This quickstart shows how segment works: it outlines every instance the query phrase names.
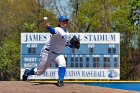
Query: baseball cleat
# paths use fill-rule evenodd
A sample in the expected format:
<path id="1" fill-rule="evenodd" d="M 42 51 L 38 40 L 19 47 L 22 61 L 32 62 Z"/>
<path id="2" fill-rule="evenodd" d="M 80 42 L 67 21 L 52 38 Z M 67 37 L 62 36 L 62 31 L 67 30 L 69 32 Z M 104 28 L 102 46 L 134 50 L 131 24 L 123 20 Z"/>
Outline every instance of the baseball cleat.
<path id="1" fill-rule="evenodd" d="M 58 81 L 57 84 L 58 87 L 63 87 L 64 85 L 63 81 Z"/>
<path id="2" fill-rule="evenodd" d="M 29 78 L 28 77 L 27 73 L 29 70 L 30 69 L 26 69 L 22 77 L 22 80 L 25 81 Z"/>

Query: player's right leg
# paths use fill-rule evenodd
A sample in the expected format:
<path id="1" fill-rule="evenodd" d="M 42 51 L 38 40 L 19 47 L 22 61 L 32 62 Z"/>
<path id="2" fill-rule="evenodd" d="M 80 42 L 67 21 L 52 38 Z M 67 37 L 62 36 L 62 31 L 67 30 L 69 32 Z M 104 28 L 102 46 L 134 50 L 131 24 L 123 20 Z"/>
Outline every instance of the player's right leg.
<path id="1" fill-rule="evenodd" d="M 23 75 L 22 78 L 23 81 L 26 81 L 30 75 L 38 75 L 38 76 L 43 74 L 49 65 L 49 64 L 46 63 L 46 61 L 40 61 L 40 63 L 38 67 L 37 66 L 37 71 L 35 71 L 35 68 L 29 69 L 27 69 L 25 70 Z M 42 64 L 45 63 L 44 65 Z"/>
<path id="2" fill-rule="evenodd" d="M 48 55 L 48 51 L 46 51 L 42 50 L 40 57 L 40 62 L 37 68 L 37 71 L 33 70 L 36 68 L 28 69 L 25 70 L 23 75 L 22 78 L 23 81 L 26 81 L 30 75 L 42 75 L 45 71 L 50 63 L 47 63 Z"/>
<path id="3" fill-rule="evenodd" d="M 24 71 L 23 77 L 22 75 L 22 80 L 25 81 L 27 80 L 29 75 L 35 75 L 34 68 L 30 69 L 31 70 L 27 69 Z"/>

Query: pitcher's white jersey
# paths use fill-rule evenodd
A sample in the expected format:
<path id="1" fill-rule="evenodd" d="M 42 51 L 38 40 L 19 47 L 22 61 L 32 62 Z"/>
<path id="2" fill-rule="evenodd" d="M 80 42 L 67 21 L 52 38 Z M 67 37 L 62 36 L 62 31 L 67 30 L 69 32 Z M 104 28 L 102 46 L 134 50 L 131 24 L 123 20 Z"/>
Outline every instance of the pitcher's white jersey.
<path id="1" fill-rule="evenodd" d="M 66 31 L 63 29 L 59 27 L 57 27 L 53 28 L 55 29 L 55 34 L 52 35 L 49 42 L 43 47 L 46 48 L 56 53 L 62 53 L 62 52 L 64 49 L 67 43 L 69 43 L 70 37 L 68 31 Z"/>

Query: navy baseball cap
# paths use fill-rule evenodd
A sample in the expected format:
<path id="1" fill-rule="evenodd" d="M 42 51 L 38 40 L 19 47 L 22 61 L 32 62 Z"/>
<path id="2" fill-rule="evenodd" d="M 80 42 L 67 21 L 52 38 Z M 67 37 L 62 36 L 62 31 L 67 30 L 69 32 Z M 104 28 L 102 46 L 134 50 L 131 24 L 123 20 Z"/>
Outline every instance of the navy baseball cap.
<path id="1" fill-rule="evenodd" d="M 60 16 L 59 18 L 59 22 L 64 21 L 69 21 L 69 19 L 65 16 Z"/>

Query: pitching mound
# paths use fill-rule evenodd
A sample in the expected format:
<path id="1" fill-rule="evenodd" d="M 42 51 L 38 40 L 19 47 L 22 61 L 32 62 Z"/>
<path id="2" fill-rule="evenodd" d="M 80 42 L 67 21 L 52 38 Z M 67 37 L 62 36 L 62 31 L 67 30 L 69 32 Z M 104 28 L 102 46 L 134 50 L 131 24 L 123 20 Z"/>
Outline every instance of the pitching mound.
<path id="1" fill-rule="evenodd" d="M 57 87 L 55 84 L 51 83 L 43 83 L 45 84 L 39 83 L 24 82 L 22 81 L 0 81 L 0 93 L 140 93 L 138 92 L 131 91 L 121 90 L 115 89 L 105 88 L 92 86 L 88 86 L 80 84 L 75 84 L 65 83 L 65 87 Z"/>

